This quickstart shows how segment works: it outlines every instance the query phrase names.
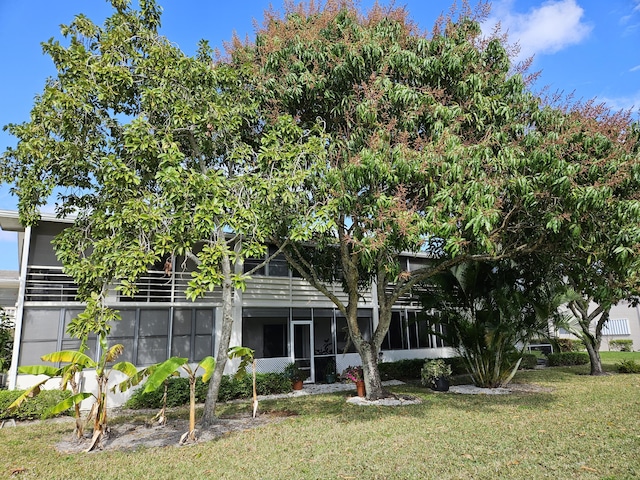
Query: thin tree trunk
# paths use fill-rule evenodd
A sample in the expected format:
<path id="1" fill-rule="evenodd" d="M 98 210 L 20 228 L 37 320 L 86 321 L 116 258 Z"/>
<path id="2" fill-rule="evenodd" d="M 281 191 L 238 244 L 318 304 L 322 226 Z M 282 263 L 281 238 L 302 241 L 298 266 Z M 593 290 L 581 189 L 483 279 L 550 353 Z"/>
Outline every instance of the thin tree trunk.
<path id="1" fill-rule="evenodd" d="M 228 353 L 233 325 L 233 285 L 231 280 L 232 268 L 231 261 L 228 254 L 225 251 L 221 263 L 221 267 L 223 274 L 222 292 L 223 314 L 221 329 L 220 341 L 217 350 L 216 363 L 213 375 L 209 382 L 209 386 L 205 403 L 203 416 L 201 422 L 203 426 L 208 426 L 213 424 L 216 420 L 215 413 L 219 389 L 228 358 Z"/>

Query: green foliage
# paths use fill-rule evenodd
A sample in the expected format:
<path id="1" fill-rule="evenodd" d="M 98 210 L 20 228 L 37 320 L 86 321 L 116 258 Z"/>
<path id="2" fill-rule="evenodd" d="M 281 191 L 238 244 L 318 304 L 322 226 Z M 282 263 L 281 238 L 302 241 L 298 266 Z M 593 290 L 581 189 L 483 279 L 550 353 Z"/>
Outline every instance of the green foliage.
<path id="1" fill-rule="evenodd" d="M 10 367 L 13 349 L 14 326 L 2 308 L 0 306 L 0 373 L 6 372 Z"/>
<path id="2" fill-rule="evenodd" d="M 435 385 L 436 380 L 440 378 L 450 379 L 452 371 L 451 367 L 445 363 L 442 359 L 427 360 L 421 370 L 421 380 L 423 385 L 428 386 Z"/>
<path id="3" fill-rule="evenodd" d="M 293 382 L 299 381 L 303 381 L 308 377 L 308 373 L 300 369 L 298 365 L 294 361 L 285 366 L 283 374 Z"/>
<path id="4" fill-rule="evenodd" d="M 522 355 L 522 359 L 519 368 L 522 369 L 532 369 L 536 367 L 537 365 L 538 356 L 536 354 L 530 353 L 526 353 Z"/>
<path id="5" fill-rule="evenodd" d="M 561 301 L 550 287 L 541 280 L 538 272 L 533 272 L 527 262 L 517 263 L 510 261 L 493 263 L 485 262 L 471 262 L 458 265 L 434 277 L 428 291 L 421 298 L 426 313 L 436 311 L 435 315 L 428 313 L 427 317 L 432 326 L 433 333 L 440 336 L 457 349 L 474 381 L 477 386 L 493 388 L 508 383 L 521 362 L 522 354 L 515 346 L 528 344 L 533 337 L 548 329 L 548 321 Z"/>
<path id="6" fill-rule="evenodd" d="M 250 376 L 240 379 L 227 375 L 223 375 L 218 396 L 218 400 L 223 402 L 238 399 L 246 399 L 252 397 L 252 385 Z M 291 381 L 281 373 L 256 373 L 257 391 L 259 395 L 266 395 L 286 393 L 291 392 Z M 139 409 L 150 408 L 161 408 L 164 390 L 160 388 L 150 392 L 145 392 L 143 388 L 138 388 L 125 404 L 125 408 Z M 189 382 L 187 378 L 176 377 L 168 379 L 167 407 L 174 407 L 189 404 Z M 204 402 L 208 389 L 207 383 L 202 382 L 202 378 L 198 377 L 196 384 L 196 402 Z"/>
<path id="7" fill-rule="evenodd" d="M 609 340 L 609 346 L 615 350 L 623 352 L 629 352 L 633 351 L 633 340 L 629 339 L 620 339 L 616 340 Z"/>
<path id="8" fill-rule="evenodd" d="M 621 373 L 640 373 L 640 364 L 633 360 L 623 360 L 615 365 L 618 372 Z"/>
<path id="9" fill-rule="evenodd" d="M 547 365 L 551 367 L 558 366 L 565 366 L 584 365 L 589 363 L 589 354 L 582 352 L 561 352 L 547 355 L 548 361 Z"/>
<path id="10" fill-rule="evenodd" d="M 558 338 L 553 341 L 559 352 L 570 352 L 585 351 L 585 346 L 582 340 L 562 338 Z"/>
<path id="11" fill-rule="evenodd" d="M 421 371 L 426 359 L 406 359 L 396 361 L 379 363 L 380 376 L 384 380 L 419 380 L 421 377 Z M 451 367 L 452 375 L 460 375 L 468 373 L 462 357 L 450 357 L 441 359 Z"/>
<path id="12" fill-rule="evenodd" d="M 54 407 L 70 397 L 70 391 L 52 390 L 44 390 L 38 395 L 29 401 L 21 404 L 19 408 L 10 412 L 6 409 L 25 391 L 22 390 L 0 390 L 0 420 L 11 418 L 18 420 L 29 420 L 50 418 L 55 415 L 52 413 Z M 69 414 L 68 410 L 55 414 Z"/>

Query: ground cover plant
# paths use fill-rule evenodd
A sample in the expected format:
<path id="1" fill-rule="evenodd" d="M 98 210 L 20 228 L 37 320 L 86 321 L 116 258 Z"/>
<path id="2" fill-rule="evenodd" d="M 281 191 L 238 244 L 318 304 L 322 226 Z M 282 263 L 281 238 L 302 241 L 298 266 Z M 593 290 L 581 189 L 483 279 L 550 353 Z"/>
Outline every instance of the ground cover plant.
<path id="1" fill-rule="evenodd" d="M 8 477 L 14 472 L 37 478 L 121 478 L 124 473 L 131 478 L 262 478 L 375 478 L 396 479 L 419 478 L 531 478 L 628 479 L 640 476 L 640 460 L 636 454 L 640 444 L 640 402 L 637 395 L 640 384 L 640 375 L 588 376 L 588 365 L 519 372 L 513 381 L 537 387 L 533 392 L 508 395 L 464 395 L 433 393 L 422 387 L 405 385 L 394 388 L 394 392 L 416 395 L 422 398 L 423 404 L 404 407 L 361 407 L 345 403 L 345 394 L 308 396 L 261 402 L 261 418 L 268 411 L 287 411 L 292 415 L 283 421 L 265 424 L 255 429 L 234 432 L 220 437 L 214 442 L 198 443 L 174 452 L 165 448 L 110 451 L 86 454 L 71 454 L 57 451 L 55 445 L 60 439 L 69 437 L 73 428 L 73 419 L 27 424 L 0 430 L 0 476 Z M 224 416 L 250 415 L 250 403 L 221 404 L 218 411 Z M 605 366 L 611 365 L 607 357 L 602 356 Z"/>

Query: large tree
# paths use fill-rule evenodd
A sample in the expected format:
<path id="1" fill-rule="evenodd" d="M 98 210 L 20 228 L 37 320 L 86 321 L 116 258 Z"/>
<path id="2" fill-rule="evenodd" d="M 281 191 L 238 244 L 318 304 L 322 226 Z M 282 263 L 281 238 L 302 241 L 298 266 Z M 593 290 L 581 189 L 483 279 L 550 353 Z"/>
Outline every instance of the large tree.
<path id="1" fill-rule="evenodd" d="M 478 21 L 465 9 L 457 20 L 440 19 L 430 36 L 419 31 L 404 9 L 376 6 L 364 15 L 350 1 L 328 1 L 321 6 L 290 5 L 282 16 L 272 12 L 258 31 L 254 45 L 235 42 L 229 54 L 236 65 L 252 64 L 261 80 L 256 88 L 265 121 L 282 114 L 291 114 L 304 129 L 321 122 L 327 131 L 327 172 L 306 185 L 308 193 L 303 202 L 282 218 L 276 244 L 291 240 L 290 228 L 301 231 L 300 212 L 307 212 L 307 236 L 285 250 L 288 260 L 308 281 L 327 296 L 346 317 L 350 335 L 363 363 L 368 399 L 385 396 L 377 367 L 378 352 L 390 325 L 392 305 L 419 282 L 457 264 L 472 260 L 495 260 L 556 247 L 601 209 L 608 190 L 597 184 L 574 189 L 574 181 L 586 169 L 597 168 L 604 156 L 574 158 L 570 140 L 576 123 L 565 110 L 542 105 L 510 63 L 507 46 L 497 37 L 483 39 Z M 358 299 L 372 286 L 379 309 L 378 325 L 370 338 L 364 336 L 357 322 Z M 434 258 L 423 268 L 407 271 L 400 261 L 401 252 L 422 252 L 431 250 Z M 346 302 L 326 285 L 334 278 L 343 284 Z M 590 237 L 577 235 L 574 247 L 589 249 Z M 335 261 L 333 268 L 310 259 Z M 588 131 L 583 141 L 599 141 Z"/>
<path id="2" fill-rule="evenodd" d="M 42 48 L 52 58 L 58 74 L 48 81 L 42 94 L 37 97 L 28 122 L 7 127 L 19 143 L 2 156 L 3 180 L 15 183 L 21 221 L 27 226 L 38 223 L 40 207 L 57 194 L 56 211 L 59 216 L 74 216 L 74 222 L 55 239 L 56 254 L 79 287 L 79 299 L 87 302 L 87 312 L 71 322 L 69 333 L 84 339 L 91 332 L 109 332 L 110 322 L 118 316 L 105 305 L 106 292 L 114 286 L 126 297 L 136 294 L 136 280 L 152 265 L 170 258 L 166 272 L 169 276 L 189 263 L 195 266 L 186 296 L 193 299 L 222 286 L 223 312 L 215 373 L 211 381 L 204 416 L 205 423 L 212 422 L 219 384 L 226 364 L 233 321 L 232 304 L 234 288 L 242 288 L 245 277 L 235 272 L 234 265 L 245 257 L 263 254 L 272 223 L 272 209 L 295 201 L 296 187 L 309 173 L 308 152 L 315 150 L 322 154 L 321 144 L 309 129 L 304 131 L 285 115 L 265 125 L 256 114 L 257 106 L 246 79 L 247 69 L 215 62 L 205 41 L 194 58 L 186 55 L 174 44 L 159 34 L 160 8 L 151 0 L 140 1 L 139 9 L 132 8 L 127 0 L 113 0 L 114 13 L 100 27 L 81 14 L 62 29 L 65 45 L 51 38 Z"/>

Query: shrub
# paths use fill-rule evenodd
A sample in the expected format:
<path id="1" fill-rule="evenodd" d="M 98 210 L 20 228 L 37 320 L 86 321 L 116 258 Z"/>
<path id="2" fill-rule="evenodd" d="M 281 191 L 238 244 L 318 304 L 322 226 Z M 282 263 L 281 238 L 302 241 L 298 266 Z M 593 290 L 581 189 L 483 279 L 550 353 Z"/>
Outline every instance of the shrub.
<path id="1" fill-rule="evenodd" d="M 557 338 L 555 341 L 557 348 L 560 352 L 575 352 L 584 351 L 586 347 L 585 346 L 582 340 L 562 338 Z"/>
<path id="2" fill-rule="evenodd" d="M 624 352 L 633 352 L 633 340 L 629 339 L 619 339 L 617 340 L 611 340 L 609 343 L 610 348 Z"/>
<path id="3" fill-rule="evenodd" d="M 420 358 L 422 359 L 410 359 L 391 362 L 384 362 L 379 364 L 379 370 L 382 380 L 421 380 L 421 371 L 425 361 L 430 359 Z M 452 371 L 452 375 L 458 375 L 467 373 L 462 357 L 452 357 L 442 359 L 446 364 L 451 366 Z"/>
<path id="4" fill-rule="evenodd" d="M 536 354 L 530 353 L 526 353 L 522 355 L 522 359 L 519 368 L 522 369 L 532 369 L 536 367 L 537 365 L 538 356 Z"/>
<path id="5" fill-rule="evenodd" d="M 252 380 L 249 375 L 239 380 L 225 374 L 221 381 L 218 398 L 219 401 L 228 401 L 240 398 L 250 398 L 252 394 Z M 291 392 L 291 381 L 281 373 L 257 373 L 256 378 L 256 387 L 258 395 L 265 395 Z M 124 406 L 131 409 L 154 408 L 161 408 L 164 388 L 161 387 L 155 391 L 143 394 L 143 389 L 137 389 Z M 169 379 L 167 399 L 167 406 L 173 407 L 189 404 L 189 386 L 188 379 L 179 377 Z M 200 403 L 205 401 L 208 390 L 209 384 L 203 383 L 200 377 L 196 380 L 196 401 Z"/>
<path id="6" fill-rule="evenodd" d="M 25 390 L 0 390 L 0 420 L 11 418 L 18 420 L 25 420 L 44 419 L 52 417 L 48 411 L 72 393 L 68 390 L 64 391 L 60 390 L 42 390 L 35 398 L 30 398 L 21 405 L 19 409 L 10 413 L 6 410 L 8 406 L 22 394 Z M 66 415 L 71 412 L 68 410 L 60 415 Z"/>
<path id="7" fill-rule="evenodd" d="M 581 352 L 561 352 L 559 353 L 550 354 L 547 356 L 548 360 L 548 366 L 563 366 L 584 365 L 589 363 L 589 357 L 587 353 Z"/>
<path id="8" fill-rule="evenodd" d="M 639 364 L 633 360 L 625 360 L 615 364 L 619 373 L 640 373 L 640 364 Z"/>

